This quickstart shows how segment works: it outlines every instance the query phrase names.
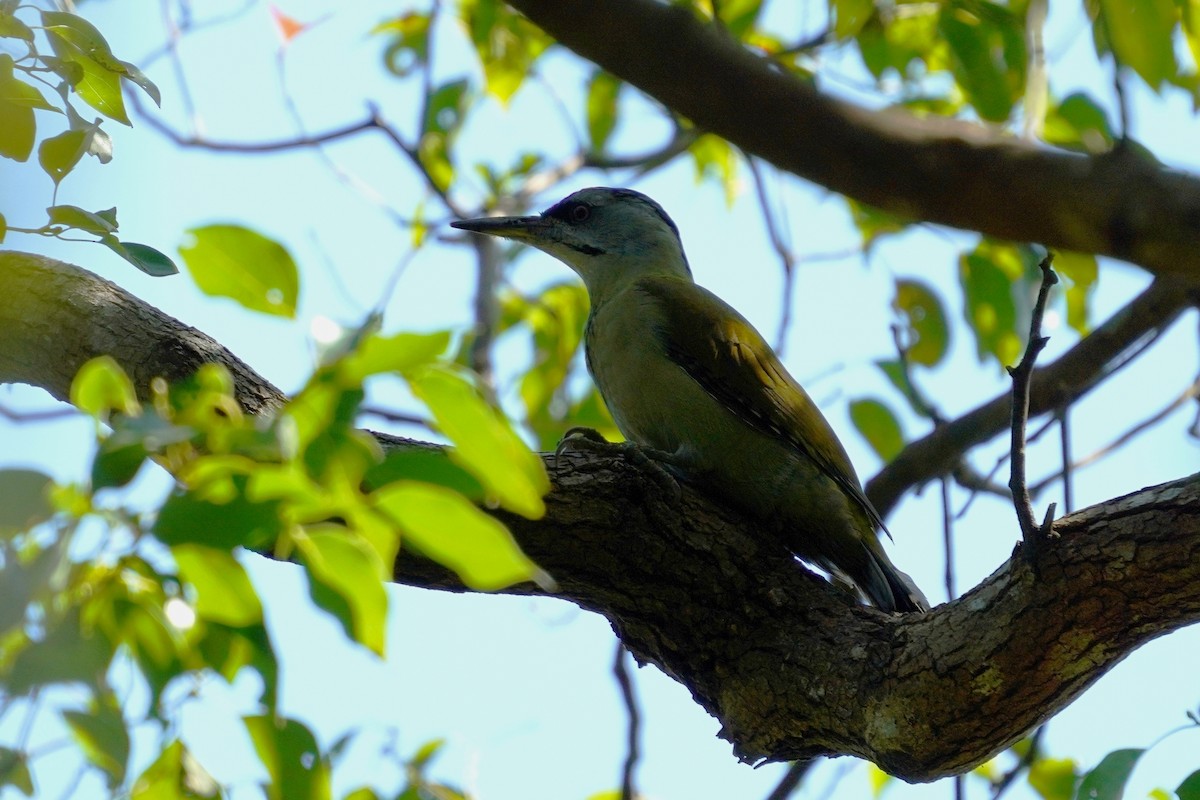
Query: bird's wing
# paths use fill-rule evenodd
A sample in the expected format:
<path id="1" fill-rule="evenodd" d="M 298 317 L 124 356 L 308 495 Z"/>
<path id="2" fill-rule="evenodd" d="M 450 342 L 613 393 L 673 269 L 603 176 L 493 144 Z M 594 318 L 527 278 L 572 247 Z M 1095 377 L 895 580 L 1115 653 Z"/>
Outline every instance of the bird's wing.
<path id="1" fill-rule="evenodd" d="M 845 450 L 811 398 L 782 365 L 775 353 L 753 326 L 732 307 L 704 288 L 677 277 L 653 277 L 640 280 L 635 287 L 659 307 L 664 323 L 655 331 L 669 358 L 677 364 L 711 396 L 756 430 L 787 442 L 811 461 L 860 505 L 874 525 L 887 531 L 882 519 L 863 492 Z"/>

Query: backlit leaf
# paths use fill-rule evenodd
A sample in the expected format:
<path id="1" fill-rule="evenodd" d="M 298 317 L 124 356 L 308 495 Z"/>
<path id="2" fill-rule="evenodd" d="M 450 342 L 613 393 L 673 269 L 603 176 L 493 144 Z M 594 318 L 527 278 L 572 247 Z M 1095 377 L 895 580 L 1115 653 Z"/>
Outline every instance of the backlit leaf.
<path id="1" fill-rule="evenodd" d="M 1077 779 L 1076 762 L 1071 759 L 1059 759 L 1043 758 L 1035 761 L 1030 767 L 1027 778 L 1030 785 L 1043 800 L 1072 800 Z"/>
<path id="2" fill-rule="evenodd" d="M 313 734 L 303 723 L 290 719 L 282 719 L 269 714 L 243 718 L 258 755 L 270 778 L 263 786 L 268 800 L 331 800 L 331 778 L 329 766 L 321 754 Z"/>
<path id="3" fill-rule="evenodd" d="M 912 338 L 909 342 L 908 357 L 911 362 L 931 367 L 941 362 L 948 350 L 949 334 L 945 313 L 939 297 L 929 286 L 919 281 L 908 279 L 896 280 L 896 292 L 893 302 L 893 308 L 904 315 Z"/>
<path id="4" fill-rule="evenodd" d="M 86 151 L 86 132 L 77 130 L 69 130 L 45 140 L 39 145 L 39 163 L 43 169 L 52 179 L 57 186 L 74 167 Z"/>
<path id="5" fill-rule="evenodd" d="M 1089 302 L 1100 275 L 1100 268 L 1095 256 L 1090 253 L 1076 253 L 1069 251 L 1056 251 L 1054 255 L 1054 270 L 1067 279 L 1066 295 L 1067 305 L 1067 324 L 1081 335 L 1086 335 L 1090 327 L 1088 323 Z"/>
<path id="6" fill-rule="evenodd" d="M 892 411 L 884 404 L 875 398 L 853 400 L 850 404 L 849 411 L 852 422 L 883 462 L 890 462 L 904 447 L 904 437 L 899 422 Z"/>
<path id="7" fill-rule="evenodd" d="M 108 785 L 111 790 L 123 782 L 130 753 L 130 742 L 128 730 L 116 699 L 105 694 L 102 699 L 95 700 L 87 712 L 65 711 L 63 716 L 88 760 L 101 769 L 108 777 Z"/>
<path id="8" fill-rule="evenodd" d="M 114 56 L 106 41 L 96 28 L 79 16 L 65 12 L 42 11 L 44 30 L 54 52 L 63 62 L 73 65 L 79 70 L 70 83 L 79 97 L 102 114 L 126 125 L 130 125 L 121 90 L 121 77 L 127 72 L 124 64 Z"/>
<path id="9" fill-rule="evenodd" d="M 0 746 L 0 787 L 11 786 L 16 788 L 28 797 L 32 797 L 34 793 L 34 787 L 31 774 L 28 765 L 28 757 L 23 753 L 7 747 Z"/>
<path id="10" fill-rule="evenodd" d="M 586 99 L 586 109 L 587 127 L 592 150 L 598 153 L 604 151 L 607 142 L 617 123 L 618 98 L 622 85 L 621 81 L 606 71 L 597 69 L 588 84 Z"/>
<path id="11" fill-rule="evenodd" d="M 542 573 L 522 552 L 502 523 L 482 511 L 463 496 L 443 487 L 417 482 L 402 481 L 391 484 L 373 493 L 371 497 L 376 506 L 401 528 L 402 546 L 412 546 L 428 557 L 454 570 L 467 586 L 484 591 L 496 590 L 525 580 L 542 579 Z"/>
<path id="12" fill-rule="evenodd" d="M 189 240 L 178 249 L 197 285 L 205 294 L 232 298 L 247 309 L 287 317 L 294 317 L 299 293 L 299 277 L 296 265 L 287 249 L 278 242 L 243 226 L 230 224 L 215 224 L 188 230 Z"/>
<path id="13" fill-rule="evenodd" d="M 1177 69 L 1172 38 L 1177 16 L 1174 0 L 1098 0 L 1105 37 L 1119 63 L 1131 67 L 1152 89 L 1159 90 L 1165 80 L 1175 75 Z"/>
<path id="14" fill-rule="evenodd" d="M 532 519 L 544 515 L 545 508 L 542 498 L 550 486 L 541 459 L 527 447 L 504 418 L 483 400 L 470 382 L 448 368 L 431 367 L 409 378 L 413 393 L 428 406 L 439 429 L 454 445 L 451 457 L 475 475 L 502 507 Z"/>
<path id="15" fill-rule="evenodd" d="M 139 407 L 133 383 L 111 356 L 99 356 L 88 361 L 80 368 L 73 381 L 70 394 L 71 403 L 85 413 L 102 420 L 114 411 L 128 415 L 137 414 Z"/>
<path id="16" fill-rule="evenodd" d="M 380 656 L 384 655 L 387 600 L 384 582 L 390 575 L 391 564 L 385 565 L 376 552 L 363 541 L 341 530 L 327 532 L 319 531 L 298 540 L 298 549 L 309 576 L 311 592 L 316 603 L 332 613 L 341 623 L 347 636 Z M 338 602 L 328 602 L 335 597 Z"/>
<path id="17" fill-rule="evenodd" d="M 180 578 L 196 590 L 195 608 L 197 615 L 203 619 L 237 627 L 252 625 L 263 620 L 260 600 L 245 570 L 229 551 L 192 543 L 184 543 L 172 547 L 172 554 L 178 566 Z"/>

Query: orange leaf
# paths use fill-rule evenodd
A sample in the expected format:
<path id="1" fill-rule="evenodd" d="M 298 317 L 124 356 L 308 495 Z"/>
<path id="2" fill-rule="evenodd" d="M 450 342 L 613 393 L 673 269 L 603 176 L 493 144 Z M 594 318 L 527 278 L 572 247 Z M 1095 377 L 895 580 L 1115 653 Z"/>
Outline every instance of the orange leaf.
<path id="1" fill-rule="evenodd" d="M 283 44 L 287 45 L 294 38 L 309 27 L 308 23 L 303 23 L 286 14 L 272 3 L 268 7 L 274 21 Z"/>

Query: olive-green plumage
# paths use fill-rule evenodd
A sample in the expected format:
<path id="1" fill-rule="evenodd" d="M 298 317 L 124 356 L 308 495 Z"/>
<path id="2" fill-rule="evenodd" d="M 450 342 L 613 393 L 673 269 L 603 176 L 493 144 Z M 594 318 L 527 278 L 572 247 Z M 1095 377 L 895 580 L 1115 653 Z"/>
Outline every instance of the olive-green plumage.
<path id="1" fill-rule="evenodd" d="M 879 608 L 891 611 L 925 610 L 929 605 L 911 580 L 890 563 L 875 533 L 884 524 L 863 493 L 848 456 L 819 410 L 753 326 L 732 307 L 693 281 L 676 226 L 654 200 L 628 189 L 590 188 L 575 193 L 536 217 L 491 218 L 452 223 L 459 228 L 521 241 L 549 253 L 573 268 L 585 282 L 592 304 L 585 337 L 588 367 L 619 429 L 631 441 L 658 452 L 673 468 L 765 522 L 777 524 L 795 554 L 855 583 Z"/>

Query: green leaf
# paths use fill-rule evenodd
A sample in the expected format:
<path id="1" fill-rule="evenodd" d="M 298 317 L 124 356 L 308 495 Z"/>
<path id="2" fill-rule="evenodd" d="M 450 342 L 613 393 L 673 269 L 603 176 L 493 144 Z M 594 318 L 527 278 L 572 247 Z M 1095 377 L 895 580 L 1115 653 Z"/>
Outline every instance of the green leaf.
<path id="1" fill-rule="evenodd" d="M 383 657 L 385 645 L 387 598 L 384 583 L 390 575 L 391 564 L 385 565 L 376 552 L 362 540 L 343 530 L 336 532 L 319 532 L 297 539 L 298 549 L 309 575 L 311 592 L 316 603 L 331 613 L 340 621 L 347 636 Z M 330 592 L 337 601 L 330 603 Z"/>
<path id="2" fill-rule="evenodd" d="M 402 481 L 390 484 L 370 495 L 375 505 L 401 528 L 403 544 L 412 546 L 428 557 L 455 571 L 467 586 L 482 591 L 496 590 L 526 580 L 542 580 L 543 573 L 521 551 L 504 524 L 485 513 L 461 495 L 443 487 L 417 482 Z"/>
<path id="3" fill-rule="evenodd" d="M 610 73 L 597 68 L 588 84 L 586 99 L 586 111 L 587 125 L 592 151 L 598 153 L 603 152 L 607 142 L 617 123 L 618 99 L 623 83 Z"/>
<path id="4" fill-rule="evenodd" d="M 939 20 L 939 29 L 949 46 L 953 56 L 952 65 L 956 81 L 963 88 L 979 115 L 986 120 L 1000 122 L 1007 120 L 1012 110 L 1015 97 L 1009 86 L 1005 62 L 996 57 L 997 52 L 1004 52 L 1005 40 L 991 20 L 975 13 L 963 5 L 950 4 L 945 6 Z M 1013 55 L 1012 60 L 1023 59 L 1024 54 L 1021 46 L 1021 52 Z"/>
<path id="5" fill-rule="evenodd" d="M 177 274 L 179 270 L 177 266 L 170 257 L 150 246 L 134 242 L 120 241 L 111 236 L 104 236 L 100 242 L 131 263 L 143 272 L 153 277 L 164 277 Z"/>
<path id="6" fill-rule="evenodd" d="M 1077 779 L 1076 762 L 1072 759 L 1060 759 L 1045 758 L 1036 760 L 1030 767 L 1027 778 L 1030 785 L 1044 800 L 1072 800 Z"/>
<path id="7" fill-rule="evenodd" d="M 178 249 L 199 289 L 207 294 L 232 298 L 247 309 L 294 318 L 299 290 L 299 278 L 296 264 L 285 247 L 279 243 L 245 227 L 231 224 L 216 224 L 188 230 L 190 241 Z"/>
<path id="8" fill-rule="evenodd" d="M 139 441 L 126 441 L 110 436 L 102 442 L 92 462 L 91 481 L 93 490 L 125 486 L 135 477 L 148 457 L 146 449 Z"/>
<path id="9" fill-rule="evenodd" d="M 228 550 L 238 546 L 252 548 L 272 543 L 283 529 L 279 517 L 279 501 L 252 502 L 246 499 L 244 491 L 247 478 L 236 475 L 231 481 L 238 490 L 235 496 L 224 502 L 204 498 L 192 492 L 177 491 L 169 496 L 158 513 L 154 530 L 159 539 L 169 545 L 193 543 Z"/>
<path id="10" fill-rule="evenodd" d="M 23 469 L 2 469 L 0 473 L 0 531 L 23 531 L 48 518 L 55 512 L 48 496 L 48 491 L 53 483 L 50 477 L 38 471 Z"/>
<path id="11" fill-rule="evenodd" d="M 1180 0 L 1179 5 L 1184 35 L 1194 62 L 1200 66 L 1200 0 Z"/>
<path id="12" fill-rule="evenodd" d="M 1118 62 L 1134 69 L 1153 90 L 1158 91 L 1165 80 L 1174 76 L 1178 70 L 1174 55 L 1173 32 L 1177 19 L 1174 0 L 1098 0 L 1104 35 Z"/>
<path id="13" fill-rule="evenodd" d="M 1104 110 L 1093 98 L 1081 93 L 1073 93 L 1051 108 L 1045 119 L 1043 137 L 1049 143 L 1078 149 L 1091 153 L 1101 153 L 1111 148 L 1115 140 L 1115 135 Z"/>
<path id="14" fill-rule="evenodd" d="M 6 8 L 0 8 L 0 38 L 16 38 L 24 40 L 31 44 L 35 41 L 32 29 L 14 16 L 12 11 Z"/>
<path id="15" fill-rule="evenodd" d="M 469 32 L 483 69 L 488 93 L 507 104 L 531 72 L 532 65 L 553 41 L 547 34 L 500 0 L 463 0 L 458 4 L 461 16 Z"/>
<path id="16" fill-rule="evenodd" d="M 1020 354 L 1022 337 L 1016 329 L 1017 312 L 1013 297 L 1013 285 L 1021 278 L 1024 268 L 1020 255 L 1014 247 L 983 241 L 973 252 L 960 256 L 960 281 L 964 291 L 966 320 L 976 339 L 977 355 L 982 362 L 990 354 L 1002 365 L 1015 363 Z"/>
<path id="17" fill-rule="evenodd" d="M 901 232 L 908 227 L 909 223 L 901 218 L 883 210 L 864 204 L 846 197 L 847 206 L 851 214 L 852 220 L 862 236 L 863 249 L 868 252 L 880 237 Z"/>
<path id="18" fill-rule="evenodd" d="M 42 640 L 33 642 L 18 654 L 6 681 L 6 688 L 10 696 L 21 695 L 36 687 L 57 683 L 81 683 L 93 687 L 101 686 L 114 653 L 114 646 L 99 629 L 83 631 L 78 610 L 73 610 L 51 628 Z"/>
<path id="19" fill-rule="evenodd" d="M 152 81 L 135 65 L 129 62 L 121 61 L 120 63 L 124 70 L 124 77 L 128 80 L 141 88 L 154 102 L 156 106 L 161 107 L 161 94 L 156 84 Z"/>
<path id="20" fill-rule="evenodd" d="M 476 502 L 483 502 L 486 494 L 482 485 L 472 474 L 452 460 L 446 450 L 439 448 L 435 449 L 411 448 L 390 449 L 383 461 L 375 465 L 367 471 L 364 481 L 369 490 L 373 490 L 398 480 L 420 480 L 450 488 Z"/>
<path id="21" fill-rule="evenodd" d="M 39 147 L 39 163 L 43 169 L 52 179 L 57 186 L 78 162 L 86 151 L 86 132 L 77 130 L 69 130 L 57 136 L 44 140 Z"/>
<path id="22" fill-rule="evenodd" d="M 360 385 L 366 377 L 383 373 L 405 373 L 432 363 L 445 354 L 450 345 L 451 335 L 447 330 L 428 334 L 404 333 L 391 336 L 372 335 L 366 338 L 349 354 L 338 363 L 338 378 L 342 385 L 347 387 Z"/>
<path id="23" fill-rule="evenodd" d="M 99 356 L 88 361 L 80 369 L 72 382 L 69 401 L 83 412 L 100 420 L 106 420 L 112 411 L 132 416 L 140 410 L 133 383 L 111 356 Z"/>
<path id="24" fill-rule="evenodd" d="M 202 797 L 217 797 L 220 793 L 220 787 L 212 777 L 191 755 L 177 738 L 162 749 L 155 761 L 147 767 L 133 783 L 130 793 L 130 800 L 191 800 Z"/>
<path id="25" fill-rule="evenodd" d="M 893 308 L 904 315 L 912 338 L 909 344 L 908 357 L 911 362 L 931 367 L 941 362 L 948 349 L 949 331 L 944 310 L 939 297 L 929 286 L 919 281 L 899 278 L 896 282 L 896 292 L 893 302 Z"/>
<path id="26" fill-rule="evenodd" d="M 19 751 L 6 747 L 0 746 L 0 788 L 12 785 L 28 797 L 32 797 L 35 793 L 31 774 L 28 767 L 28 760 L 27 755 Z"/>
<path id="27" fill-rule="evenodd" d="M 1175 791 L 1179 800 L 1200 800 L 1200 769 L 1189 775 L 1183 780 Z"/>
<path id="28" fill-rule="evenodd" d="M 841 40 L 855 37 L 875 12 L 875 5 L 873 0 L 830 0 L 830 7 L 833 12 L 834 20 L 834 35 Z"/>
<path id="29" fill-rule="evenodd" d="M 0 156 L 23 162 L 27 160 L 32 151 L 36 133 L 36 126 L 33 108 L 36 101 L 45 102 L 38 91 L 15 77 L 13 73 L 13 58 L 6 53 L 0 53 Z"/>
<path id="30" fill-rule="evenodd" d="M 180 578 L 196 590 L 195 611 L 201 619 L 236 627 L 243 627 L 259 623 L 263 620 L 260 600 L 245 570 L 229 551 L 198 544 L 183 543 L 172 546 L 172 554 L 178 566 Z"/>
<path id="31" fill-rule="evenodd" d="M 111 234 L 117 230 L 115 214 L 115 209 L 98 212 L 90 212 L 73 205 L 58 205 L 47 208 L 50 223 L 81 230 L 102 236 Z"/>
<path id="32" fill-rule="evenodd" d="M 715 179 L 723 188 L 727 205 L 732 206 L 737 194 L 737 158 L 731 146 L 726 140 L 711 134 L 704 134 L 689 145 L 688 150 L 693 159 L 697 181 L 708 178 Z"/>
<path id="33" fill-rule="evenodd" d="M 6 219 L 3 214 L 0 214 L 0 243 L 3 243 L 7 232 L 7 223 Z"/>
<path id="34" fill-rule="evenodd" d="M 1098 281 L 1098 263 L 1095 255 L 1066 251 L 1055 252 L 1054 267 L 1057 272 L 1068 280 L 1065 292 L 1068 325 L 1082 336 L 1089 332 L 1089 302 Z"/>
<path id="35" fill-rule="evenodd" d="M 385 66 L 390 73 L 399 78 L 406 78 L 417 68 L 427 63 L 430 15 L 409 11 L 397 17 L 378 24 L 369 32 L 373 34 L 388 34 L 392 37 L 385 50 L 383 58 Z"/>
<path id="36" fill-rule="evenodd" d="M 1097 766 L 1083 776 L 1075 796 L 1079 800 L 1121 800 L 1128 779 L 1145 749 L 1130 748 L 1117 750 L 1106 755 Z"/>
<path id="37" fill-rule="evenodd" d="M 289 719 L 278 719 L 271 715 L 243 717 L 260 760 L 267 771 L 270 779 L 263 787 L 268 800 L 329 800 L 331 796 L 331 778 L 329 766 L 322 757 L 313 734 L 303 723 Z"/>
<path id="38" fill-rule="evenodd" d="M 123 782 L 127 768 L 130 751 L 130 740 L 125 722 L 115 698 L 105 694 L 104 698 L 94 700 L 88 712 L 64 711 L 63 716 L 88 760 L 108 775 L 108 788 L 113 789 Z"/>
<path id="39" fill-rule="evenodd" d="M 455 171 L 451 151 L 455 139 L 465 117 L 468 85 L 467 80 L 455 80 L 440 86 L 427 98 L 422 133 L 418 146 L 418 156 L 429 178 L 440 191 L 447 191 L 452 183 Z"/>
<path id="40" fill-rule="evenodd" d="M 66 64 L 72 64 L 80 70 L 79 79 L 71 81 L 72 87 L 85 102 L 104 115 L 130 126 L 121 91 L 121 78 L 126 72 L 123 62 L 116 59 L 104 38 L 95 27 L 79 16 L 64 12 L 42 11 L 41 15 L 46 36 L 55 54 Z"/>
<path id="41" fill-rule="evenodd" d="M 884 463 L 890 462 L 904 447 L 904 436 L 899 423 L 893 412 L 878 399 L 857 399 L 850 403 L 849 410 L 852 422 Z"/>
<path id="42" fill-rule="evenodd" d="M 527 447 L 504 418 L 487 404 L 468 381 L 448 368 L 430 367 L 410 377 L 410 386 L 414 394 L 428 406 L 440 430 L 456 446 L 450 456 L 475 476 L 497 500 L 502 507 L 533 519 L 540 518 L 545 512 L 543 497 L 551 488 L 541 459 Z"/>

